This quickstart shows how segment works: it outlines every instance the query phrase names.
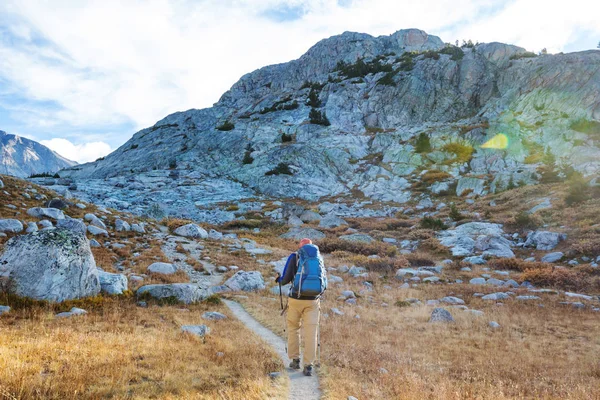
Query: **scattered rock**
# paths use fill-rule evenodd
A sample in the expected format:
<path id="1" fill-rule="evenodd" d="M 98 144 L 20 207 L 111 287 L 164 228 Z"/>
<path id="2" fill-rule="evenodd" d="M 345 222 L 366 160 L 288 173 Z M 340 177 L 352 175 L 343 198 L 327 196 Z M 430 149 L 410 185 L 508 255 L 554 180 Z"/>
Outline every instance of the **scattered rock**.
<path id="1" fill-rule="evenodd" d="M 1 306 L 0 304 L 0 315 L 2 315 L 2 314 L 10 312 L 11 308 L 8 306 Z"/>
<path id="2" fill-rule="evenodd" d="M 279 237 L 287 239 L 300 240 L 303 238 L 309 238 L 313 240 L 317 240 L 325 238 L 327 236 L 322 232 L 312 228 L 307 228 L 293 227 L 286 233 Z"/>
<path id="3" fill-rule="evenodd" d="M 205 337 L 206 335 L 210 334 L 210 329 L 208 326 L 204 325 L 185 325 L 181 326 L 181 331 L 185 333 L 187 333 L 201 337 Z"/>
<path id="4" fill-rule="evenodd" d="M 158 284 L 142 286 L 137 291 L 137 295 L 138 297 L 146 295 L 156 299 L 164 299 L 162 300 L 175 299 L 182 303 L 189 304 L 204 300 L 209 294 L 207 291 L 194 284 L 180 283 L 173 284 Z"/>
<path id="5" fill-rule="evenodd" d="M 319 227 L 324 228 L 333 228 L 349 224 L 344 220 L 332 214 L 326 216 L 320 220 Z"/>
<path id="6" fill-rule="evenodd" d="M 338 315 L 341 316 L 345 314 L 337 308 L 331 308 L 330 310 L 334 315 Z"/>
<path id="7" fill-rule="evenodd" d="M 507 299 L 510 297 L 509 294 L 502 292 L 498 292 L 490 294 L 489 294 L 482 297 L 483 300 L 494 300 L 494 301 Z"/>
<path id="8" fill-rule="evenodd" d="M 227 280 L 224 284 L 218 291 L 252 291 L 263 290 L 265 287 L 264 280 L 261 273 L 258 271 L 251 271 L 247 272 L 243 271 L 237 271 L 232 277 Z"/>
<path id="9" fill-rule="evenodd" d="M 208 238 L 208 232 L 204 229 L 196 224 L 190 223 L 191 224 L 184 225 L 174 230 L 174 234 L 181 236 L 191 238 L 205 239 Z"/>
<path id="10" fill-rule="evenodd" d="M 102 235 L 107 237 L 109 236 L 107 231 L 98 227 L 93 225 L 90 225 L 87 227 L 87 231 L 91 234 L 95 236 Z"/>
<path id="11" fill-rule="evenodd" d="M 528 233 L 524 247 L 536 247 L 537 250 L 551 250 L 555 248 L 561 241 L 566 240 L 567 235 L 559 233 L 546 231 L 537 231 Z"/>
<path id="12" fill-rule="evenodd" d="M 126 276 L 122 274 L 109 273 L 99 270 L 98 274 L 101 287 L 101 291 L 110 295 L 116 295 L 121 294 L 128 289 L 128 281 Z"/>
<path id="13" fill-rule="evenodd" d="M 454 320 L 450 312 L 442 308 L 435 308 L 432 312 L 429 322 L 431 323 L 435 323 L 439 322 L 443 323 L 454 322 Z"/>
<path id="14" fill-rule="evenodd" d="M 17 233 L 22 232 L 24 228 L 22 223 L 18 220 L 14 219 L 0 219 L 0 232 Z"/>
<path id="15" fill-rule="evenodd" d="M 547 263 L 552 263 L 556 262 L 560 260 L 564 257 L 564 253 L 560 252 L 555 252 L 547 254 L 546 255 L 542 257 L 541 261 Z"/>
<path id="16" fill-rule="evenodd" d="M 222 320 L 227 319 L 227 316 L 221 313 L 217 312 L 206 312 L 202 314 L 202 318 L 208 320 L 214 320 L 212 321 L 218 320 Z"/>
<path id="17" fill-rule="evenodd" d="M 490 328 L 495 329 L 500 328 L 500 324 L 499 324 L 495 321 L 490 321 L 488 325 L 489 325 Z"/>
<path id="18" fill-rule="evenodd" d="M 118 232 L 127 232 L 131 230 L 131 227 L 129 223 L 123 220 L 119 219 L 118 218 L 115 222 L 115 230 Z"/>
<path id="19" fill-rule="evenodd" d="M 65 318 L 87 314 L 87 311 L 83 309 L 75 307 L 74 307 L 68 312 L 63 312 L 55 315 L 56 318 Z"/>
<path id="20" fill-rule="evenodd" d="M 469 282 L 470 284 L 475 285 L 482 285 L 486 284 L 486 279 L 484 278 L 472 278 Z"/>
<path id="21" fill-rule="evenodd" d="M 465 304 L 464 300 L 461 299 L 456 297 L 450 296 L 446 296 L 448 297 L 443 297 L 440 301 L 447 304 L 456 305 L 460 305 Z"/>
<path id="22" fill-rule="evenodd" d="M 80 233 L 85 235 L 87 231 L 87 227 L 83 221 L 78 219 L 64 218 L 66 219 L 61 219 L 57 221 L 57 227 L 70 230 L 71 231 Z"/>
<path id="23" fill-rule="evenodd" d="M 53 208 L 46 208 L 36 207 L 30 209 L 27 211 L 28 215 L 37 218 L 42 218 L 47 217 L 55 220 L 64 219 L 65 217 L 64 213 L 61 210 Z"/>
<path id="24" fill-rule="evenodd" d="M 151 273 L 158 273 L 168 275 L 175 273 L 177 270 L 173 264 L 161 262 L 156 262 L 147 267 L 147 271 Z"/>
<path id="25" fill-rule="evenodd" d="M 355 233 L 356 234 L 344 235 L 340 236 L 339 239 L 342 240 L 353 242 L 371 243 L 376 240 L 367 234 Z"/>

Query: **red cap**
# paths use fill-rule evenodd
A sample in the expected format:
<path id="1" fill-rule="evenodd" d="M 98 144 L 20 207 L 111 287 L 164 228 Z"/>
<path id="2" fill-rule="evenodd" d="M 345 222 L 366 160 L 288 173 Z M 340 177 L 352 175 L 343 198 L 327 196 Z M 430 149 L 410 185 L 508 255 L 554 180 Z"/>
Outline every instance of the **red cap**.
<path id="1" fill-rule="evenodd" d="M 303 246 L 308 244 L 312 244 L 312 241 L 311 240 L 307 238 L 303 238 L 300 242 L 299 244 L 299 248 L 303 247 Z"/>

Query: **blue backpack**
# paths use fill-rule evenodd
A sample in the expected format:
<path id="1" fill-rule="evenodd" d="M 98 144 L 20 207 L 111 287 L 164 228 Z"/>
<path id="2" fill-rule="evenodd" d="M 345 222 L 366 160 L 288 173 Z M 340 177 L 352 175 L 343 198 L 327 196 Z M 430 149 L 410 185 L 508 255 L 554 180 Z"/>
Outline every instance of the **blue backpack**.
<path id="1" fill-rule="evenodd" d="M 308 244 L 299 249 L 298 254 L 298 266 L 296 274 L 293 281 L 292 289 L 290 295 L 292 297 L 300 298 L 305 296 L 310 297 L 317 297 L 321 295 L 327 287 L 327 282 L 326 273 L 322 257 L 317 246 Z"/>

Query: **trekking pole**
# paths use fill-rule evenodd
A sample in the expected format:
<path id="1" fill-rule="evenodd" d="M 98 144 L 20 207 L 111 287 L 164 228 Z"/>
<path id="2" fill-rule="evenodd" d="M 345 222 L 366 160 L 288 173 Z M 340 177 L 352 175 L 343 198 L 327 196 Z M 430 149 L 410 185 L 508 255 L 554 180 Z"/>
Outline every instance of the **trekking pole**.
<path id="1" fill-rule="evenodd" d="M 285 312 L 287 308 L 287 304 L 285 308 L 284 309 L 282 291 L 282 286 L 280 280 L 281 276 L 278 272 L 277 276 L 277 280 L 279 285 L 280 303 L 281 311 L 282 309 L 281 314 L 283 318 L 283 327 L 284 336 L 286 336 L 286 325 Z M 285 349 L 286 353 L 288 352 L 287 345 L 287 338 L 284 339 L 286 339 L 285 344 Z"/>
<path id="2" fill-rule="evenodd" d="M 319 307 L 319 316 L 317 330 L 317 367 L 319 367 L 320 369 L 321 364 L 320 359 L 321 361 L 321 335 L 320 333 L 321 319 L 320 304 Z M 324 292 L 321 299 L 322 301 L 324 297 Z"/>

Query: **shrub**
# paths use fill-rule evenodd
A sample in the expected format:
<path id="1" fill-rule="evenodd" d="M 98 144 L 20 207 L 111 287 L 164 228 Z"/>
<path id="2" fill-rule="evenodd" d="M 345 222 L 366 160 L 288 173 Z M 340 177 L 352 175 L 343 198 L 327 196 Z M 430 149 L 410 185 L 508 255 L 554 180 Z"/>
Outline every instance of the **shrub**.
<path id="1" fill-rule="evenodd" d="M 454 221 L 459 221 L 465 218 L 465 217 L 458 209 L 454 203 L 453 203 L 450 208 L 450 210 L 449 217 Z"/>
<path id="2" fill-rule="evenodd" d="M 172 159 L 169 163 L 169 168 L 172 169 L 176 169 L 177 167 L 177 161 L 174 159 Z"/>
<path id="3" fill-rule="evenodd" d="M 308 103 L 311 107 L 316 108 L 317 108 L 321 106 L 321 102 L 319 98 L 319 94 L 316 90 L 311 88 L 311 89 L 308 96 Z"/>
<path id="4" fill-rule="evenodd" d="M 560 268 L 546 267 L 548 268 L 526 269 L 521 275 L 521 279 L 529 282 L 536 286 L 549 287 L 558 289 L 578 291 L 581 290 L 585 290 L 590 286 L 586 279 L 587 277 L 585 274 L 565 268 Z"/>
<path id="5" fill-rule="evenodd" d="M 434 266 L 436 261 L 428 254 L 420 252 L 415 252 L 405 255 L 405 256 L 409 263 L 411 267 Z"/>
<path id="6" fill-rule="evenodd" d="M 407 259 L 402 255 L 395 257 L 391 257 L 369 258 L 363 255 L 352 257 L 351 261 L 357 266 L 366 268 L 369 272 L 384 273 L 389 273 L 393 272 L 398 269 L 403 268 L 409 267 L 409 263 Z"/>
<path id="7" fill-rule="evenodd" d="M 575 131 L 591 135 L 600 135 L 600 122 L 596 121 L 583 119 L 578 119 L 580 120 L 575 121 L 570 124 L 570 128 Z"/>
<path id="8" fill-rule="evenodd" d="M 587 239 L 579 240 L 578 242 L 573 244 L 573 249 L 577 254 L 590 256 L 592 257 L 600 255 L 600 238 L 593 238 L 591 239 Z"/>
<path id="9" fill-rule="evenodd" d="M 488 262 L 489 268 L 497 270 L 505 270 L 524 271 L 530 269 L 535 269 L 546 268 L 550 266 L 549 264 L 540 262 L 531 262 L 516 258 L 500 258 L 498 259 L 493 259 Z"/>
<path id="10" fill-rule="evenodd" d="M 524 58 L 534 58 L 538 56 L 535 53 L 526 51 L 526 52 L 515 54 L 510 57 L 510 60 L 516 60 Z"/>
<path id="11" fill-rule="evenodd" d="M 447 227 L 443 222 L 441 219 L 425 216 L 420 222 L 420 226 L 425 229 L 439 230 L 443 230 L 448 228 Z"/>
<path id="12" fill-rule="evenodd" d="M 251 155 L 251 154 L 254 150 L 251 145 L 252 144 L 248 144 L 243 158 L 243 164 L 247 165 L 248 164 L 252 164 L 254 160 L 254 159 Z"/>
<path id="13" fill-rule="evenodd" d="M 513 228 L 521 230 L 525 230 L 529 229 L 533 230 L 537 228 L 542 222 L 535 216 L 524 211 L 521 211 L 515 215 L 509 223 Z"/>
<path id="14" fill-rule="evenodd" d="M 451 153 L 455 155 L 454 159 L 448 161 L 447 163 L 467 163 L 471 160 L 474 150 L 473 146 L 456 142 L 452 142 L 454 143 L 449 143 L 443 146 L 442 150 Z"/>
<path id="15" fill-rule="evenodd" d="M 452 175 L 446 172 L 437 170 L 429 170 L 424 174 L 422 175 L 421 180 L 426 183 L 429 184 L 433 184 L 431 183 L 443 181 L 447 179 L 452 178 Z"/>
<path id="16" fill-rule="evenodd" d="M 461 61 L 464 56 L 464 51 L 459 47 L 450 45 L 439 51 L 440 54 L 446 54 L 451 55 L 451 60 L 456 61 Z"/>
<path id="17" fill-rule="evenodd" d="M 292 135 L 288 135 L 284 132 L 282 132 L 281 137 L 281 139 L 282 143 L 291 142 L 293 141 L 293 137 Z"/>
<path id="18" fill-rule="evenodd" d="M 565 199 L 565 203 L 569 206 L 583 202 L 589 199 L 591 190 L 587 182 L 579 172 L 573 174 L 569 180 L 569 190 L 567 195 Z"/>
<path id="19" fill-rule="evenodd" d="M 226 222 L 222 225 L 223 229 L 227 230 L 240 229 L 249 229 L 260 228 L 267 224 L 264 220 L 252 219 L 248 219 L 244 220 L 235 220 Z"/>
<path id="20" fill-rule="evenodd" d="M 230 131 L 234 129 L 235 127 L 235 125 L 229 121 L 226 121 L 222 124 L 217 126 L 216 129 L 220 131 Z"/>
<path id="21" fill-rule="evenodd" d="M 415 148 L 415 152 L 418 153 L 427 153 L 431 151 L 432 149 L 430 142 L 429 136 L 424 132 L 421 132 L 418 137 L 416 141 Z"/>
<path id="22" fill-rule="evenodd" d="M 433 50 L 429 50 L 423 53 L 424 58 L 430 58 L 435 60 L 439 60 L 440 56 L 439 53 Z"/>
<path id="23" fill-rule="evenodd" d="M 278 175 L 284 174 L 285 175 L 293 175 L 293 173 L 290 169 L 288 164 L 281 162 L 273 169 L 265 173 L 265 176 Z"/>
<path id="24" fill-rule="evenodd" d="M 325 126 L 330 126 L 330 123 L 324 111 L 322 113 L 314 108 L 312 108 L 309 114 L 310 123 Z"/>
<path id="25" fill-rule="evenodd" d="M 49 173 L 39 173 L 37 174 L 32 174 L 27 178 L 49 178 L 53 177 L 53 175 Z"/>
<path id="26" fill-rule="evenodd" d="M 390 86 L 396 86 L 396 83 L 393 78 L 398 73 L 397 69 L 396 71 L 389 72 L 384 75 L 378 82 L 380 84 Z"/>
<path id="27" fill-rule="evenodd" d="M 185 219 L 175 218 L 166 218 L 161 221 L 161 225 L 162 224 L 168 227 L 171 232 L 182 226 L 192 223 L 193 223 L 193 221 Z"/>
<path id="28" fill-rule="evenodd" d="M 358 58 L 354 64 L 349 64 L 339 60 L 335 70 L 340 72 L 342 74 L 347 78 L 355 78 L 364 77 L 369 74 L 373 73 L 374 74 L 381 72 L 391 72 L 394 70 L 390 64 L 382 64 L 379 57 L 369 62 L 365 62 L 362 58 Z"/>
<path id="29" fill-rule="evenodd" d="M 137 144 L 132 144 L 130 148 L 130 150 L 133 150 L 138 148 L 140 146 Z"/>
<path id="30" fill-rule="evenodd" d="M 397 255 L 398 249 L 394 246 L 380 242 L 374 242 L 370 243 L 349 241 L 336 238 L 335 239 L 329 238 L 318 240 L 317 244 L 323 253 L 331 253 L 335 251 L 343 251 L 355 254 L 358 254 L 366 256 L 373 255 L 378 255 L 382 257 L 393 257 Z"/>

